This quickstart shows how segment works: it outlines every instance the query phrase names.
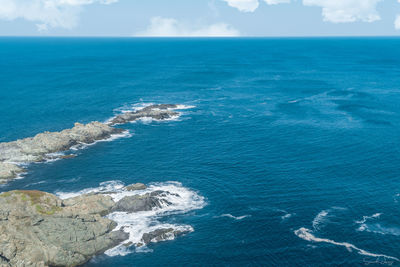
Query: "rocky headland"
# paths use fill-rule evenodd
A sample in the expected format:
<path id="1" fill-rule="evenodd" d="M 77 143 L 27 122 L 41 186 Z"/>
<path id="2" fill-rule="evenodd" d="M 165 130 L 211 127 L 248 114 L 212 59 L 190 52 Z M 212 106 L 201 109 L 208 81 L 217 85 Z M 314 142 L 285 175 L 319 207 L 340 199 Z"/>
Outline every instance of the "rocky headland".
<path id="1" fill-rule="evenodd" d="M 52 194 L 40 191 L 30 190 L 15 190 L 0 194 L 0 266 L 76 266 L 85 263 L 92 257 L 118 245 L 126 247 L 132 246 L 139 247 L 155 242 L 172 239 L 177 236 L 188 232 L 184 230 L 163 227 L 161 224 L 159 228 L 142 234 L 140 239 L 137 243 L 129 242 L 129 233 L 125 232 L 123 227 L 117 227 L 117 222 L 105 217 L 114 212 L 136 212 L 154 210 L 174 204 L 164 200 L 171 194 L 179 198 L 178 194 L 160 190 L 149 193 L 144 192 L 124 197 L 117 201 L 113 200 L 112 193 L 89 193 L 66 199 L 62 199 Z M 142 184 L 134 184 L 123 189 L 124 192 L 131 192 L 137 190 L 142 190 L 147 187 Z"/>
<path id="2" fill-rule="evenodd" d="M 0 184 L 16 178 L 22 173 L 26 171 L 24 165 L 35 162 L 42 162 L 48 159 L 73 157 L 73 155 L 52 155 L 52 153 L 63 152 L 67 151 L 79 145 L 83 145 L 92 144 L 100 140 L 105 140 L 117 134 L 121 134 L 125 130 L 113 127 L 118 124 L 123 124 L 146 118 L 158 120 L 165 120 L 177 117 L 179 113 L 175 111 L 180 106 L 172 104 L 157 104 L 145 107 L 141 109 L 120 114 L 105 123 L 95 121 L 87 124 L 75 123 L 73 128 L 64 130 L 59 132 L 46 132 L 38 134 L 36 136 L 9 142 L 0 143 Z"/>

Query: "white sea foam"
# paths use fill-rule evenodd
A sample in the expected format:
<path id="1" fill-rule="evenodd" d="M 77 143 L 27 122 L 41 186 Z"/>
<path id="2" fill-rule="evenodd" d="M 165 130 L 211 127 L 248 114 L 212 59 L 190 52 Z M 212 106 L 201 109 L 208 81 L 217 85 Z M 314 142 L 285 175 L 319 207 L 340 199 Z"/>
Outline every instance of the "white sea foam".
<path id="1" fill-rule="evenodd" d="M 236 220 L 240 220 L 244 219 L 248 217 L 251 217 L 251 215 L 234 216 L 232 214 L 223 214 L 217 217 L 226 217 L 231 218 Z"/>
<path id="2" fill-rule="evenodd" d="M 144 211 L 132 213 L 122 212 L 113 212 L 106 217 L 119 223 L 115 230 L 121 229 L 129 234 L 129 239 L 125 241 L 121 244 L 105 252 L 108 256 L 125 255 L 132 252 L 132 247 L 127 247 L 126 244 L 135 244 L 140 243 L 144 233 L 148 233 L 158 229 L 172 228 L 176 231 L 187 232 L 191 232 L 195 230 L 189 225 L 184 225 L 165 223 L 158 221 L 162 218 L 168 215 L 184 213 L 193 210 L 200 209 L 206 205 L 205 199 L 194 191 L 184 187 L 180 183 L 176 182 L 155 183 L 151 184 L 145 190 L 127 191 L 124 188 L 124 184 L 120 181 L 110 181 L 101 183 L 99 187 L 85 189 L 77 192 L 57 192 L 56 195 L 63 199 L 77 196 L 89 193 L 103 193 L 108 194 L 112 197 L 114 201 L 118 201 L 127 196 L 140 195 L 160 190 L 170 192 L 170 194 L 163 194 L 158 196 L 160 199 L 167 200 L 160 203 L 172 203 L 168 205 L 164 205 L 160 208 L 155 208 L 150 211 Z M 146 248 L 142 247 L 134 250 L 138 252 L 149 252 Z M 171 240 L 175 237 L 172 233 L 166 235 L 166 240 Z"/>
<path id="3" fill-rule="evenodd" d="M 167 119 L 164 119 L 160 120 L 148 117 L 144 117 L 133 121 L 130 123 L 135 123 L 140 122 L 145 124 L 149 124 L 155 122 L 156 122 L 179 121 L 180 117 L 185 113 L 177 111 L 182 110 L 192 109 L 196 107 L 197 106 L 180 104 L 173 108 L 168 108 L 168 110 L 173 110 L 177 112 L 178 114 Z M 117 116 L 120 114 L 131 112 L 135 112 L 152 105 L 156 105 L 156 103 L 138 103 L 128 106 L 126 105 L 120 108 L 114 110 L 114 111 L 117 115 L 114 116 L 108 119 L 103 123 L 107 123 L 106 124 L 110 122 Z"/>
<path id="4" fill-rule="evenodd" d="M 398 199 L 400 198 L 400 193 L 397 193 L 394 197 L 394 202 L 397 203 L 398 203 Z"/>
<path id="5" fill-rule="evenodd" d="M 112 134 L 108 138 L 104 139 L 97 140 L 91 143 L 80 143 L 70 148 L 70 150 L 75 151 L 85 149 L 98 143 L 103 142 L 109 142 L 122 138 L 128 138 L 132 137 L 133 134 L 128 130 L 125 130 L 120 133 Z"/>
<path id="6" fill-rule="evenodd" d="M 62 159 L 63 156 L 65 156 L 65 152 L 56 152 L 54 153 L 49 153 L 45 155 L 46 159 L 45 157 L 45 162 L 48 163 L 54 162 L 59 160 Z"/>
<path id="7" fill-rule="evenodd" d="M 386 226 L 380 223 L 366 223 L 371 220 L 375 220 L 381 216 L 383 214 L 379 213 L 377 213 L 370 216 L 363 216 L 363 220 L 355 221 L 355 223 L 360 224 L 360 225 L 357 230 L 358 231 L 363 231 L 384 235 L 389 235 L 400 236 L 400 229 L 399 227 L 391 226 Z"/>
<path id="8" fill-rule="evenodd" d="M 296 214 L 294 214 L 288 213 L 282 216 L 281 217 L 282 221 L 284 221 L 290 218 Z"/>
<path id="9" fill-rule="evenodd" d="M 370 216 L 363 216 L 362 220 L 356 221 L 354 222 L 358 224 L 363 224 L 367 222 L 367 220 L 371 219 L 378 218 L 383 214 L 381 213 L 376 213 Z"/>
<path id="10" fill-rule="evenodd" d="M 316 217 L 313 219 L 312 224 L 312 225 L 315 230 L 319 230 L 322 224 L 323 224 L 327 221 L 327 217 L 329 213 L 327 210 L 322 210 L 322 211 L 318 213 Z"/>
<path id="11" fill-rule="evenodd" d="M 23 187 L 25 188 L 33 185 L 37 185 L 46 183 L 48 182 L 44 180 L 42 181 L 41 181 L 33 183 L 28 184 Z"/>
<path id="12" fill-rule="evenodd" d="M 383 258 L 388 259 L 394 261 L 400 262 L 400 260 L 399 259 L 395 257 L 382 254 L 378 254 L 369 252 L 360 248 L 359 248 L 352 244 L 347 242 L 339 242 L 332 240 L 329 239 L 316 237 L 311 230 L 303 227 L 296 230 L 293 232 L 300 238 L 307 241 L 321 243 L 326 243 L 338 246 L 340 246 L 344 247 L 350 252 L 353 250 L 357 251 L 360 254 L 366 256 L 377 258 Z"/>
<path id="13" fill-rule="evenodd" d="M 100 183 L 99 187 L 88 188 L 75 192 L 64 192 L 58 191 L 55 193 L 59 198 L 64 199 L 70 198 L 90 193 L 94 193 L 115 192 L 122 192 L 125 185 L 121 181 L 117 180 L 111 180 L 113 181 L 108 181 Z"/>
<path id="14" fill-rule="evenodd" d="M 364 231 L 378 234 L 385 235 L 389 235 L 400 236 L 400 228 L 396 227 L 385 226 L 379 223 L 374 223 L 376 224 L 363 224 L 356 230 L 360 231 Z"/>
<path id="15" fill-rule="evenodd" d="M 313 229 L 315 230 L 319 230 L 328 223 L 331 217 L 334 217 L 334 215 L 329 214 L 334 211 L 341 210 L 346 210 L 346 208 L 338 207 L 332 207 L 326 210 L 323 210 L 316 215 L 312 222 Z"/>

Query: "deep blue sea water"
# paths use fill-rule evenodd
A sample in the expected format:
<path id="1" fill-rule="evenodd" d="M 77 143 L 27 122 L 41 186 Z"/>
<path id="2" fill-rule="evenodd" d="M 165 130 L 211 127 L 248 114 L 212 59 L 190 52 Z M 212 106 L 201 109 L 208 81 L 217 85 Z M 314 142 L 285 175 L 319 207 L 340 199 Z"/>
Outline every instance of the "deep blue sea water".
<path id="1" fill-rule="evenodd" d="M 150 103 L 176 103 L 195 106 L 175 121 L 127 124 L 122 126 L 133 133 L 132 137 L 99 143 L 79 152 L 76 158 L 31 165 L 25 177 L 0 188 L 1 192 L 16 189 L 36 189 L 51 192 L 73 192 L 96 186 L 105 181 L 119 180 L 124 183 L 177 181 L 205 197 L 207 204 L 204 208 L 164 218 L 165 221 L 192 225 L 194 232 L 174 240 L 149 245 L 150 253 L 134 252 L 125 256 L 98 256 L 86 266 L 179 266 L 183 265 L 272 266 L 380 265 L 400 262 L 390 257 L 400 258 L 400 38 L 186 39 L 38 38 L 0 38 L 0 143 L 31 136 L 44 131 L 57 131 L 72 127 L 74 122 L 104 121 L 130 105 Z M 375 256 L 368 253 L 390 256 Z"/>

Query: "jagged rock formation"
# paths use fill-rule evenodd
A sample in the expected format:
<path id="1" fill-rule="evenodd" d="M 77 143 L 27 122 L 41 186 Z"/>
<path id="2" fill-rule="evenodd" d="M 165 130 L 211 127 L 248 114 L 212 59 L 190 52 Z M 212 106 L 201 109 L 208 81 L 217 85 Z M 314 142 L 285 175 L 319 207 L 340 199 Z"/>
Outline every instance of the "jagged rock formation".
<path id="1" fill-rule="evenodd" d="M 180 114 L 172 110 L 179 108 L 174 104 L 159 104 L 157 105 L 152 105 L 136 111 L 128 112 L 119 115 L 112 119 L 109 123 L 110 125 L 123 124 L 137 120 L 143 118 L 150 118 L 158 120 L 162 120 L 169 119 L 175 116 L 177 116 Z"/>
<path id="2" fill-rule="evenodd" d="M 164 199 L 157 196 L 165 196 L 172 193 L 161 191 L 154 191 L 154 192 L 143 194 L 145 195 L 139 195 L 127 196 L 121 199 L 112 209 L 114 211 L 135 212 L 152 210 L 154 207 L 161 208 L 165 206 L 171 205 L 171 203 Z"/>
<path id="3" fill-rule="evenodd" d="M 124 113 L 117 116 L 107 123 L 93 122 L 86 124 L 75 123 L 73 128 L 64 130 L 59 132 L 46 132 L 38 134 L 36 136 L 11 142 L 0 143 L 0 184 L 5 183 L 10 180 L 15 178 L 26 170 L 20 165 L 35 162 L 40 162 L 48 159 L 73 157 L 73 155 L 58 155 L 56 156 L 48 154 L 66 151 L 80 144 L 91 144 L 99 140 L 104 140 L 109 138 L 113 135 L 123 133 L 123 129 L 111 127 L 115 125 L 134 121 L 143 118 L 151 118 L 159 120 L 169 119 L 179 114 L 172 110 L 178 108 L 178 105 L 166 104 L 152 105 L 136 111 Z"/>
<path id="4" fill-rule="evenodd" d="M 158 229 L 148 233 L 143 234 L 142 239 L 142 243 L 137 244 L 137 246 L 147 245 L 152 242 L 157 242 L 167 240 L 171 240 L 180 235 L 184 234 L 188 232 L 187 230 L 176 230 L 172 228 L 165 228 L 167 229 L 161 228 L 163 229 Z"/>
<path id="5" fill-rule="evenodd" d="M 111 203 L 111 199 L 105 195 L 81 197 L 67 201 L 63 201 L 51 194 L 39 191 L 26 191 L 18 190 L 0 194 L 0 266 L 75 266 L 84 263 L 94 255 L 101 253 L 127 239 L 129 235 L 122 231 L 111 231 L 116 227 L 116 223 L 106 218 L 101 217 L 100 213 L 104 212 Z M 81 201 L 83 197 L 90 201 Z"/>
<path id="6" fill-rule="evenodd" d="M 104 217 L 114 211 L 120 211 L 122 205 L 127 210 L 134 212 L 159 208 L 161 202 L 157 197 L 164 197 L 172 193 L 165 191 L 157 191 L 141 195 L 136 195 L 128 201 L 124 198 L 116 203 L 110 195 L 102 193 L 93 194 L 87 194 L 63 200 L 51 194 L 45 192 L 32 190 L 15 190 L 0 194 L 0 266 L 76 266 L 84 263 L 94 256 L 120 244 L 129 239 L 129 234 L 123 231 L 123 228 L 116 230 L 117 223 Z M 172 239 L 189 231 L 170 228 L 161 228 L 143 234 L 140 243 L 128 243 L 123 245 L 129 246 L 133 245 L 138 247 L 154 242 Z M 162 203 L 163 206 L 169 203 Z"/>

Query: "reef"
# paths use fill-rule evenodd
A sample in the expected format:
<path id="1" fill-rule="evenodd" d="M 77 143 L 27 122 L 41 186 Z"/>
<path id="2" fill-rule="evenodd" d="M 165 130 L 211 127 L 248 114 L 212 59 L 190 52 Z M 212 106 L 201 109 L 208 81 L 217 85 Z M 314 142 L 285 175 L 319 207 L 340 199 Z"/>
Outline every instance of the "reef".
<path id="1" fill-rule="evenodd" d="M 162 196 L 166 197 L 171 192 L 165 191 L 157 191 L 152 194 L 147 193 L 133 197 L 125 197 L 118 201 L 114 201 L 110 193 L 89 193 L 66 199 L 61 199 L 53 194 L 34 190 L 14 190 L 0 194 L 0 266 L 77 266 L 85 263 L 92 257 L 129 240 L 129 233 L 125 232 L 123 228 L 117 228 L 117 222 L 105 217 L 111 213 L 117 211 L 139 212 L 145 210 L 152 210 L 170 205 L 167 201 L 162 202 Z M 138 243 L 127 242 L 122 245 L 126 247 L 140 247 L 155 242 L 172 239 L 179 235 L 184 234 L 188 231 L 171 228 L 164 228 L 160 225 L 160 228 L 144 233 Z M 128 186 L 124 190 L 129 193 L 133 186 Z M 141 188 L 145 188 L 144 184 Z"/>
<path id="2" fill-rule="evenodd" d="M 116 116 L 104 123 L 95 121 L 86 124 L 76 123 L 73 128 L 63 130 L 59 132 L 45 132 L 37 134 L 36 136 L 22 139 L 16 141 L 0 143 L 0 184 L 5 183 L 16 178 L 22 173 L 26 172 L 25 166 L 30 163 L 39 162 L 43 162 L 50 159 L 52 160 L 57 159 L 73 157 L 73 155 L 57 155 L 56 153 L 67 151 L 81 145 L 89 145 L 101 140 L 106 140 L 124 132 L 124 129 L 113 127 L 118 124 L 124 124 L 142 119 L 166 120 L 178 117 L 179 113 L 175 111 L 180 106 L 172 104 L 155 104 L 133 111 L 123 113 Z"/>

